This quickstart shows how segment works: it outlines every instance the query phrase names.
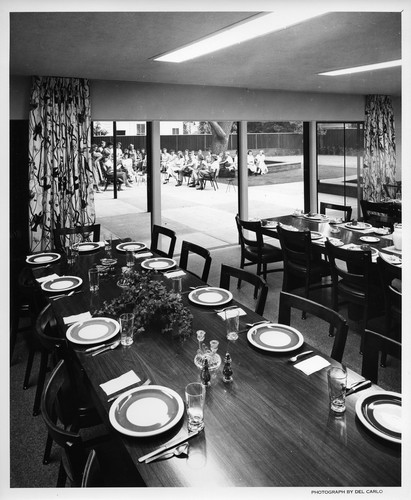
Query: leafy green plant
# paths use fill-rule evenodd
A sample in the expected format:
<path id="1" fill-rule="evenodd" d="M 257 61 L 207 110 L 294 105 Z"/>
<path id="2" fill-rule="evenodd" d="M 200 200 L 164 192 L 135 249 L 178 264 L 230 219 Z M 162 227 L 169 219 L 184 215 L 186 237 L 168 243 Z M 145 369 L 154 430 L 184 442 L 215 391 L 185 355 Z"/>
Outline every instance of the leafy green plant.
<path id="1" fill-rule="evenodd" d="M 94 315 L 112 317 L 116 319 L 123 313 L 132 311 L 135 315 L 134 326 L 134 333 L 144 332 L 149 325 L 160 324 L 162 333 L 169 333 L 174 337 L 178 337 L 183 340 L 187 339 L 192 333 L 192 321 L 193 317 L 189 309 L 184 306 L 180 295 L 168 290 L 160 281 L 154 280 L 152 271 L 140 272 L 130 270 L 124 276 L 126 284 L 121 295 L 109 301 L 105 301 L 100 309 L 96 311 Z"/>

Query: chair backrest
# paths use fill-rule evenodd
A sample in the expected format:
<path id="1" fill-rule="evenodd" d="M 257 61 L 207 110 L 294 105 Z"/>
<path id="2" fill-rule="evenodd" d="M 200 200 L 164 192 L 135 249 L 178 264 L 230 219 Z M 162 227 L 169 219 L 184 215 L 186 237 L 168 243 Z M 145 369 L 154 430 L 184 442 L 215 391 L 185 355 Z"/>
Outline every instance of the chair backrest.
<path id="1" fill-rule="evenodd" d="M 42 309 L 37 318 L 35 326 L 35 332 L 36 336 L 43 348 L 50 352 L 55 352 L 59 351 L 63 348 L 63 344 L 66 344 L 66 339 L 60 335 L 52 309 L 51 304 L 48 304 Z"/>
<path id="2" fill-rule="evenodd" d="M 82 237 L 82 241 L 89 241 L 98 242 L 100 239 L 100 231 L 101 227 L 100 224 L 91 224 L 93 225 L 78 226 L 67 228 L 68 227 L 54 229 L 53 233 L 54 243 L 55 248 L 59 251 L 63 251 L 69 244 L 70 237 L 74 235 L 78 235 Z M 92 241 L 90 239 L 92 235 Z"/>
<path id="3" fill-rule="evenodd" d="M 199 277 L 202 281 L 207 282 L 210 270 L 212 259 L 209 250 L 196 244 L 187 241 L 183 241 L 182 244 L 180 258 L 180 268 L 188 271 L 188 262 L 189 254 L 192 253 L 196 254 L 204 259 L 203 269 L 201 274 L 192 273 Z"/>
<path id="4" fill-rule="evenodd" d="M 387 310 L 395 307 L 397 311 L 401 311 L 402 303 L 402 293 L 395 286 L 394 280 L 402 281 L 402 269 L 399 267 L 391 264 L 380 257 L 377 257 L 377 263 L 381 280 L 384 297 L 385 306 Z"/>
<path id="5" fill-rule="evenodd" d="M 352 212 L 352 207 L 350 206 L 336 204 L 325 202 L 320 202 L 320 214 L 322 214 L 326 215 L 326 211 L 328 210 L 337 211 L 343 212 L 344 216 L 342 220 L 347 221 L 351 220 Z"/>
<path id="6" fill-rule="evenodd" d="M 400 181 L 395 182 L 397 183 L 391 184 L 383 184 L 383 187 L 385 192 L 387 196 L 393 199 L 395 199 L 397 195 L 398 194 L 402 194 L 402 182 Z"/>
<path id="7" fill-rule="evenodd" d="M 371 256 L 371 250 L 355 250 L 345 249 L 334 245 L 326 239 L 325 246 L 329 262 L 332 282 L 334 287 L 341 280 L 347 285 L 352 286 L 367 294 L 369 291 L 371 267 L 372 263 Z"/>
<path id="8" fill-rule="evenodd" d="M 365 329 L 363 338 L 362 361 L 362 376 L 376 384 L 378 383 L 378 373 L 380 352 L 383 352 L 401 360 L 401 343 L 395 340 L 389 338 L 379 333 Z"/>
<path id="9" fill-rule="evenodd" d="M 280 225 L 278 225 L 277 232 L 283 254 L 284 264 L 285 269 L 290 266 L 303 266 L 307 269 L 309 269 L 313 260 L 310 230 L 300 231 L 294 231 L 285 229 Z"/>
<path id="10" fill-rule="evenodd" d="M 150 250 L 156 253 L 161 256 L 171 258 L 173 257 L 176 241 L 176 233 L 172 230 L 159 225 L 154 224 L 152 228 L 151 245 Z M 160 235 L 169 239 L 169 245 L 167 251 L 162 250 L 160 247 Z"/>
<path id="11" fill-rule="evenodd" d="M 334 342 L 330 356 L 341 363 L 343 357 L 346 341 L 348 329 L 347 323 L 344 317 L 337 312 L 323 305 L 300 296 L 281 291 L 280 295 L 278 321 L 279 323 L 291 326 L 291 310 L 292 308 L 307 312 L 311 315 L 319 318 L 330 325 L 329 331 L 333 331 L 334 335 Z"/>
<path id="12" fill-rule="evenodd" d="M 400 205 L 395 203 L 375 202 L 364 200 L 360 200 L 360 203 L 364 222 L 370 223 L 374 226 L 379 227 L 386 226 L 393 227 L 393 223 L 401 222 L 401 209 Z"/>
<path id="13" fill-rule="evenodd" d="M 84 469 L 81 487 L 85 488 L 90 487 L 100 487 L 104 486 L 104 476 L 97 455 L 96 450 L 91 449 L 88 456 Z"/>
<path id="14" fill-rule="evenodd" d="M 230 278 L 232 277 L 249 283 L 254 286 L 254 291 L 257 296 L 255 308 L 255 312 L 263 317 L 268 291 L 268 286 L 266 282 L 262 277 L 244 270 L 244 269 L 234 267 L 222 264 L 221 266 L 220 281 L 220 287 L 229 290 L 230 288 Z"/>
<path id="15" fill-rule="evenodd" d="M 71 390 L 67 382 L 68 378 L 66 373 L 64 360 L 61 360 L 54 369 L 44 389 L 41 400 L 41 413 L 49 434 L 53 440 L 62 450 L 62 463 L 65 472 L 70 480 L 72 486 L 80 486 L 83 471 L 86 461 L 86 454 L 82 438 L 79 433 L 69 431 L 64 428 L 67 408 L 69 408 L 71 399 Z"/>
<path id="16" fill-rule="evenodd" d="M 262 249 L 264 244 L 260 221 L 244 221 L 240 219 L 238 213 L 235 218 L 238 231 L 239 234 L 240 244 L 243 249 L 247 246 L 255 248 L 258 252 L 262 252 Z"/>

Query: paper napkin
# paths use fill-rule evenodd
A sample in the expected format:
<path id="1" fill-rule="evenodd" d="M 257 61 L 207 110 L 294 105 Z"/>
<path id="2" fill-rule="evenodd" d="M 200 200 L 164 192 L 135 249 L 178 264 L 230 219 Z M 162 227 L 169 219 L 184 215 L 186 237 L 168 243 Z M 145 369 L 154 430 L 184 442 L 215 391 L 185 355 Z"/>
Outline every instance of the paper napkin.
<path id="1" fill-rule="evenodd" d="M 294 367 L 302 371 L 307 375 L 309 375 L 326 367 L 330 365 L 328 361 L 320 356 L 316 355 L 300 362 L 295 364 Z"/>
<path id="2" fill-rule="evenodd" d="M 128 387 L 141 381 L 141 380 L 133 370 L 130 371 L 116 378 L 99 385 L 105 392 L 108 396 L 124 389 Z"/>
<path id="3" fill-rule="evenodd" d="M 182 270 L 177 270 L 179 271 L 174 271 L 162 274 L 168 278 L 172 278 L 185 275 L 187 274 Z"/>
<path id="4" fill-rule="evenodd" d="M 142 253 L 135 253 L 134 256 L 136 259 L 139 258 L 151 257 L 154 255 L 150 252 L 146 252 Z"/>
<path id="5" fill-rule="evenodd" d="M 51 279 L 58 278 L 59 276 L 58 274 L 54 273 L 53 274 L 39 278 L 35 279 L 38 281 L 36 282 L 42 283 Z"/>
<path id="6" fill-rule="evenodd" d="M 217 314 L 223 319 L 226 319 L 226 317 L 233 317 L 238 313 L 239 316 L 246 315 L 246 312 L 240 308 L 232 308 L 234 309 L 229 309 L 226 311 Z"/>
<path id="7" fill-rule="evenodd" d="M 64 324 L 68 325 L 77 322 L 81 322 L 92 318 L 91 314 L 88 310 L 87 312 L 81 313 L 79 314 L 66 317 L 63 318 Z"/>

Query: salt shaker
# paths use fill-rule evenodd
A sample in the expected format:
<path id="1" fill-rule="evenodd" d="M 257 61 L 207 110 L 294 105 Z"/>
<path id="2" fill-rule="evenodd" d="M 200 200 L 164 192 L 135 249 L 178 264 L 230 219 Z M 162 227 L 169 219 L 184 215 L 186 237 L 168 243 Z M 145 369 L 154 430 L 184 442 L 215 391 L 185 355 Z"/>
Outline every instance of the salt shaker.
<path id="1" fill-rule="evenodd" d="M 224 360 L 225 363 L 223 369 L 223 382 L 225 383 L 229 383 L 233 381 L 233 371 L 231 367 L 231 363 L 232 361 L 229 353 L 226 353 Z"/>
<path id="2" fill-rule="evenodd" d="M 201 383 L 207 387 L 208 386 L 211 384 L 210 380 L 212 379 L 211 378 L 208 366 L 208 360 L 205 356 L 203 363 L 203 367 L 201 371 Z"/>

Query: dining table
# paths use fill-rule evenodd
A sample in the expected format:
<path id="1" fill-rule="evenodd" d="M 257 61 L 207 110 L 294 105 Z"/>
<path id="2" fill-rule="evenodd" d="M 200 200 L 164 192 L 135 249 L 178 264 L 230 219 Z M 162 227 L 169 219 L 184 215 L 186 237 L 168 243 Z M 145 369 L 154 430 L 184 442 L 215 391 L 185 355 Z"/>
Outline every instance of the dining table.
<path id="1" fill-rule="evenodd" d="M 82 371 L 90 396 L 107 428 L 125 451 L 147 487 L 307 487 L 311 488 L 360 487 L 401 487 L 401 434 L 395 436 L 375 428 L 376 410 L 371 409 L 371 399 L 393 394 L 374 384 L 367 388 L 346 396 L 346 412 L 338 414 L 331 411 L 328 392 L 327 369 L 341 364 L 314 348 L 304 338 L 304 330 L 298 332 L 298 341 L 286 349 L 261 345 L 253 335 L 259 327 L 250 325 L 266 319 L 232 298 L 224 303 L 224 307 L 235 306 L 241 312 L 238 340 L 227 340 L 224 321 L 215 304 L 196 301 L 192 291 L 208 286 L 192 273 L 180 269 L 175 259 L 172 271 L 181 271 L 182 283 L 181 299 L 192 314 L 192 335 L 184 340 L 164 332 L 156 324 L 148 325 L 144 331 L 136 334 L 132 345 L 115 347 L 97 355 L 87 351 L 91 344 L 79 343 L 67 336 L 72 324 L 67 324 L 64 318 L 90 313 L 92 318 L 105 301 L 123 296 L 119 281 L 125 270 L 126 256 L 119 244 L 130 242 L 130 238 L 112 242 L 111 256 L 116 261 L 111 274 L 100 279 L 99 291 L 90 293 L 87 276 L 88 268 L 100 264 L 107 251 L 104 244 L 80 254 L 74 264 L 68 266 L 64 256 L 44 265 L 44 259 L 31 266 L 35 279 L 39 282 L 39 291 L 51 305 L 62 336 L 68 339 L 69 348 Z M 208 347 L 212 340 L 219 341 L 217 353 L 223 361 L 218 369 L 211 371 L 211 383 L 206 389 L 203 430 L 189 440 L 188 455 L 170 457 L 145 463 L 141 458 L 177 438 L 185 439 L 188 435 L 187 418 L 184 402 L 186 384 L 201 381 L 201 370 L 194 362 L 198 349 Z M 128 425 L 129 421 L 147 419 L 149 427 L 156 419 L 156 411 L 143 415 L 138 401 L 130 405 L 123 392 L 116 393 L 114 401 L 101 385 L 133 373 L 129 396 L 151 389 L 154 400 L 159 393 L 171 394 L 173 403 L 168 410 L 169 420 L 163 431 L 144 432 L 144 427 Z M 82 282 L 70 293 L 48 293 L 40 283 L 47 283 L 47 276 L 79 276 Z M 138 273 L 149 273 L 152 279 L 171 289 L 171 280 L 163 270 L 144 268 L 145 257 L 136 252 L 134 268 Z M 291 363 L 290 357 L 308 350 L 313 352 L 303 360 L 319 363 L 309 375 L 301 362 Z M 226 353 L 230 353 L 233 382 L 223 382 L 222 370 Z M 364 380 L 360 374 L 348 369 L 348 385 Z M 357 233 L 342 230 L 342 237 L 357 241 Z M 196 333 L 200 330 L 205 332 L 204 346 L 199 345 Z M 281 220 L 301 224 L 307 222 L 290 216 Z M 119 426 L 115 418 L 116 412 L 123 415 Z M 122 405 L 128 406 L 127 413 L 122 412 Z M 161 414 L 161 405 L 168 404 L 157 400 Z"/>

